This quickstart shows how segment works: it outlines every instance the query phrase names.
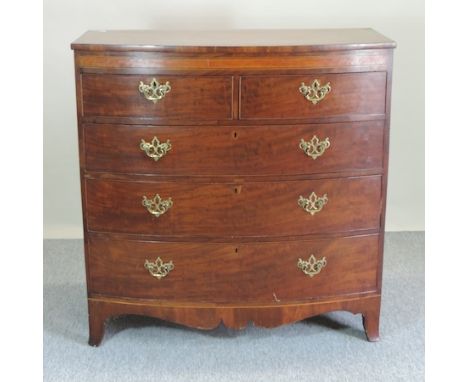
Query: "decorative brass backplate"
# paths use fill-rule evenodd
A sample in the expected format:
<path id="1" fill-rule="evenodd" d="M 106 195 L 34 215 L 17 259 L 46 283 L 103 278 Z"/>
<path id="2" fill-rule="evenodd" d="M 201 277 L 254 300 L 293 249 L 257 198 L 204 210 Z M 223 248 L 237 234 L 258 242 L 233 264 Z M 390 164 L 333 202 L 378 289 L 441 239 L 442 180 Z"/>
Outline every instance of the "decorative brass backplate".
<path id="1" fill-rule="evenodd" d="M 163 157 L 172 147 L 170 141 L 168 140 L 165 142 L 161 143 L 155 135 L 153 139 L 150 143 L 142 139 L 140 145 L 140 149 L 144 151 L 148 157 L 153 158 L 156 162 Z"/>
<path id="2" fill-rule="evenodd" d="M 304 152 L 304 153 L 310 157 L 314 160 L 323 154 L 325 150 L 329 148 L 331 144 L 328 137 L 321 141 L 319 139 L 315 134 L 311 140 L 307 142 L 302 138 L 299 146 Z"/>
<path id="3" fill-rule="evenodd" d="M 323 207 L 327 204 L 328 200 L 327 194 L 325 194 L 321 197 L 319 197 L 314 193 L 316 192 L 312 192 L 308 198 L 304 198 L 303 196 L 300 196 L 298 200 L 298 205 L 304 209 L 304 210 L 312 215 L 321 211 Z"/>
<path id="4" fill-rule="evenodd" d="M 164 84 L 160 84 L 154 77 L 149 85 L 144 84 L 141 80 L 139 86 L 139 91 L 144 95 L 146 99 L 156 103 L 160 100 L 165 97 L 165 95 L 171 91 L 171 87 L 169 81 Z"/>
<path id="5" fill-rule="evenodd" d="M 170 209 L 173 205 L 172 199 L 170 198 L 169 198 L 165 200 L 162 199 L 159 194 L 156 194 L 153 199 L 149 199 L 145 196 L 143 196 L 142 204 L 151 214 L 156 216 L 157 217 L 161 216 L 162 215 Z"/>
<path id="6" fill-rule="evenodd" d="M 315 78 L 310 86 L 306 86 L 304 82 L 302 82 L 299 88 L 300 93 L 309 101 L 314 105 L 315 105 L 319 102 L 325 98 L 325 97 L 331 90 L 330 82 L 322 86 L 321 86 L 319 81 Z"/>
<path id="7" fill-rule="evenodd" d="M 300 257 L 298 260 L 297 267 L 303 271 L 304 273 L 310 277 L 314 277 L 317 274 L 326 266 L 327 262 L 325 257 L 319 260 L 317 260 L 313 254 L 312 254 L 308 260 L 302 260 Z"/>
<path id="8" fill-rule="evenodd" d="M 148 270 L 151 275 L 155 277 L 159 280 L 167 276 L 175 267 L 172 261 L 171 261 L 167 263 L 163 263 L 163 260 L 159 257 L 154 261 L 156 262 L 150 262 L 149 260 L 145 260 L 144 267 Z"/>

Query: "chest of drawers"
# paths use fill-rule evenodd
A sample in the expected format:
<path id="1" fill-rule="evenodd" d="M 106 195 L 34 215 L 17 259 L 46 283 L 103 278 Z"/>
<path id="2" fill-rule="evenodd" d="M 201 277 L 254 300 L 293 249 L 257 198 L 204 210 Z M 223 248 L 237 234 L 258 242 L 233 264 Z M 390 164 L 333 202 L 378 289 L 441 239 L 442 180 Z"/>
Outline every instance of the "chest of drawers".
<path id="1" fill-rule="evenodd" d="M 271 328 L 337 309 L 362 314 L 368 340 L 378 340 L 388 154 L 390 98 L 394 42 L 369 29 L 313 30 L 198 32 L 124 31 L 88 32 L 74 42 L 78 126 L 90 337 L 89 344 L 97 346 L 103 337 L 106 318 L 126 314 L 148 315 L 201 329 L 212 329 L 221 323 L 232 328 L 242 328 L 250 323 Z"/>

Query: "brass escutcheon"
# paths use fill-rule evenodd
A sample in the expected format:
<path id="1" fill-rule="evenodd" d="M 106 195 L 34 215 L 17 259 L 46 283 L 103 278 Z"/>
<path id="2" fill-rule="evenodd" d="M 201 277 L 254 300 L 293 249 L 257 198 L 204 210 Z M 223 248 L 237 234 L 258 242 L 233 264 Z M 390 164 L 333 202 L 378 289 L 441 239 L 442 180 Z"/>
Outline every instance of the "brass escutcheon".
<path id="1" fill-rule="evenodd" d="M 156 262 L 150 262 L 149 260 L 145 260 L 144 267 L 148 270 L 150 274 L 159 280 L 167 276 L 175 267 L 172 261 L 171 261 L 167 263 L 163 263 L 163 260 L 159 257 L 154 261 Z"/>
<path id="2" fill-rule="evenodd" d="M 171 198 L 164 200 L 161 198 L 159 194 L 156 194 L 153 199 L 149 199 L 145 196 L 143 196 L 142 204 L 148 211 L 148 212 L 157 217 L 159 217 L 169 210 L 173 206 L 173 202 Z"/>
<path id="3" fill-rule="evenodd" d="M 315 78 L 309 87 L 303 81 L 299 89 L 300 93 L 309 101 L 314 105 L 315 105 L 325 98 L 326 96 L 331 90 L 330 82 L 322 86 L 321 86 L 319 81 Z"/>
<path id="4" fill-rule="evenodd" d="M 168 151 L 171 150 L 172 146 L 169 140 L 165 142 L 161 143 L 155 135 L 151 143 L 147 142 L 141 138 L 140 149 L 145 152 L 147 156 L 151 158 L 155 161 L 157 161 L 167 154 Z"/>
<path id="5" fill-rule="evenodd" d="M 149 85 L 144 84 L 141 80 L 138 89 L 143 94 L 146 99 L 155 103 L 156 103 L 160 100 L 165 97 L 165 95 L 171 91 L 171 87 L 169 81 L 164 84 L 159 83 L 156 78 L 153 78 Z"/>
<path id="6" fill-rule="evenodd" d="M 310 257 L 308 260 L 302 260 L 300 257 L 298 260 L 297 267 L 303 271 L 304 273 L 310 277 L 313 277 L 319 273 L 326 266 L 327 262 L 325 257 L 319 260 L 318 261 L 312 253 Z"/>
<path id="7" fill-rule="evenodd" d="M 321 141 L 319 139 L 315 134 L 311 140 L 307 142 L 303 139 L 301 139 L 299 146 L 307 156 L 311 157 L 314 160 L 321 156 L 325 151 L 325 150 L 329 148 L 331 144 L 328 137 Z"/>
<path id="8" fill-rule="evenodd" d="M 302 196 L 299 196 L 298 203 L 298 205 L 304 209 L 304 210 L 312 215 L 313 215 L 321 211 L 323 207 L 327 204 L 328 200 L 327 194 L 325 194 L 321 197 L 319 197 L 314 193 L 316 192 L 312 192 L 307 199 Z"/>

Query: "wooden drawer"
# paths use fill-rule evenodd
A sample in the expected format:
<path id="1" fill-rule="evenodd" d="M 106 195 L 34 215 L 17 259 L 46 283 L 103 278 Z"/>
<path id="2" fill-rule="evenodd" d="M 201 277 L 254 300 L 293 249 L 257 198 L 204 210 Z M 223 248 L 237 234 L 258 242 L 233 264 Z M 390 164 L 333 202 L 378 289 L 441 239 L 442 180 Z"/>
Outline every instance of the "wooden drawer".
<path id="1" fill-rule="evenodd" d="M 308 235 L 313 233 L 338 232 L 379 228 L 381 200 L 381 176 L 367 176 L 363 177 L 274 182 L 208 183 L 182 181 L 178 182 L 136 182 L 94 179 L 86 179 L 86 196 L 88 229 L 92 231 L 113 232 L 154 235 L 190 235 L 207 237 Z M 167 212 L 158 217 L 150 213 L 142 204 L 143 195 L 152 199 L 157 193 L 164 200 L 171 198 L 173 204 Z M 304 210 L 298 203 L 299 196 L 307 198 L 313 191 L 319 197 L 327 194 L 328 202 L 321 210 L 312 215 Z"/>
<path id="2" fill-rule="evenodd" d="M 88 242 L 89 291 L 93 294 L 136 298 L 208 302 L 283 302 L 304 300 L 321 297 L 372 291 L 376 290 L 378 262 L 378 235 L 360 236 L 318 240 L 234 244 L 218 243 L 176 243 L 122 240 L 101 238 L 90 235 Z M 312 253 L 318 262 L 325 258 L 326 264 L 317 275 L 307 276 L 298 266 L 298 259 L 308 261 Z M 162 277 L 158 279 L 145 268 L 145 262 L 155 263 L 159 257 L 163 264 L 172 262 L 173 268 L 164 276 L 154 268 L 153 273 Z"/>
<path id="3" fill-rule="evenodd" d="M 127 117 L 178 120 L 226 120 L 232 118 L 232 76 L 182 76 L 160 75 L 121 75 L 99 74 L 83 74 L 81 79 L 82 91 L 82 112 L 84 116 Z M 150 84 L 154 77 L 162 84 L 170 83 L 171 90 L 160 100 L 155 103 L 145 98 L 139 89 L 140 80 L 145 84 Z"/>
<path id="4" fill-rule="evenodd" d="M 241 126 L 231 127 L 155 126 L 101 125 L 89 124 L 84 126 L 86 170 L 105 172 L 174 175 L 280 175 L 285 174 L 293 175 L 348 171 L 364 169 L 382 169 L 384 121 L 314 125 L 303 125 Z M 140 148 L 141 139 L 150 144 L 155 136 L 163 144 L 169 140 L 172 148 L 156 161 Z M 308 143 L 310 157 L 299 147 L 302 139 Z M 320 156 L 314 155 L 320 152 L 320 146 L 327 147 L 325 142 L 328 137 L 329 146 Z M 315 135 L 320 143 L 314 146 L 311 141 Z M 155 141 L 153 147 L 159 144 Z"/>
<path id="5" fill-rule="evenodd" d="M 364 115 L 385 115 L 386 72 L 367 72 L 363 73 L 329 74 L 294 75 L 259 76 L 241 77 L 241 106 L 240 119 L 251 119 L 300 119 L 341 117 L 345 119 L 360 118 Z M 324 98 L 315 104 L 305 98 L 299 89 L 302 83 L 310 87 L 314 80 L 318 80 L 321 86 L 330 84 L 331 89 Z"/>

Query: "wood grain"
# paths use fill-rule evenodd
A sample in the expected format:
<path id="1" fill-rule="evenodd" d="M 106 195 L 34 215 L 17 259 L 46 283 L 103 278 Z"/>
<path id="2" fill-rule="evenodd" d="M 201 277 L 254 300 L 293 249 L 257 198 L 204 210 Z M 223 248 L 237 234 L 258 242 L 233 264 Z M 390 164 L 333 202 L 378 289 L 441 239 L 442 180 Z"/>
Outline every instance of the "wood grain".
<path id="1" fill-rule="evenodd" d="M 201 75 L 213 73 L 224 74 L 257 74 L 275 72 L 284 73 L 284 70 L 306 72 L 336 72 L 385 71 L 391 59 L 391 50 L 379 49 L 370 49 L 366 50 L 353 50 L 329 52 L 318 52 L 303 54 L 273 54 L 255 55 L 247 53 L 230 53 L 182 54 L 146 52 L 142 51 L 118 52 L 108 52 L 74 51 L 78 67 L 85 73 L 139 74 L 150 74 L 156 70 L 160 73 L 191 74 L 195 71 Z"/>
<path id="2" fill-rule="evenodd" d="M 76 50 L 107 51 L 147 51 L 201 53 L 214 52 L 247 52 L 258 53 L 281 52 L 288 53 L 295 52 L 355 49 L 394 48 L 396 43 L 370 28 L 350 28 L 348 29 L 315 29 L 251 30 L 247 29 L 239 30 L 215 30 L 211 31 L 195 30 L 145 30 L 121 31 L 117 30 L 105 31 L 89 31 L 72 43 L 72 48 Z"/>
<path id="3" fill-rule="evenodd" d="M 159 242 L 106 240 L 92 235 L 89 239 L 90 289 L 91 294 L 121 297 L 183 301 L 231 303 L 255 302 L 260 303 L 289 302 L 350 293 L 375 292 L 377 287 L 378 235 L 361 236 L 287 242 L 247 243 L 170 243 Z M 297 267 L 298 259 L 308 260 L 312 253 L 318 259 L 326 258 L 327 264 L 318 275 L 311 277 L 307 276 Z M 159 257 L 166 263 L 172 261 L 175 267 L 167 276 L 159 280 L 152 276 L 143 266 L 146 260 L 153 262 Z"/>
<path id="4" fill-rule="evenodd" d="M 87 179 L 86 184 L 88 229 L 92 231 L 123 233 L 163 235 L 189 235 L 209 237 L 262 236 L 276 236 L 305 235 L 328 232 L 342 232 L 380 228 L 381 176 L 368 176 L 366 177 L 277 182 L 211 183 L 206 184 L 187 181 L 171 182 L 129 182 Z M 158 193 L 163 199 L 172 198 L 173 206 L 168 212 L 158 218 L 150 214 L 142 204 L 143 195 L 152 198 Z M 313 216 L 303 210 L 298 204 L 299 196 L 308 197 L 313 191 L 319 196 L 327 194 L 329 200 L 322 210 Z"/>
<path id="5" fill-rule="evenodd" d="M 313 117 L 372 114 L 385 114 L 385 106 L 386 72 L 369 72 L 365 73 L 331 74 L 309 75 L 254 76 L 241 77 L 241 102 L 240 119 L 286 119 L 292 117 L 305 119 Z M 299 92 L 299 87 L 303 83 L 309 87 L 314 80 L 318 80 L 322 86 L 330 82 L 331 90 L 318 104 L 314 105 Z"/>
<path id="6" fill-rule="evenodd" d="M 124 117 L 128 116 L 149 117 L 172 119 L 196 119 L 200 120 L 221 119 L 232 119 L 232 77 L 228 76 L 168 76 L 155 73 L 147 76 L 104 75 L 82 74 L 83 116 L 105 116 Z M 150 84 L 153 78 L 157 79 L 159 83 L 163 84 L 169 81 L 171 89 L 164 98 L 156 103 L 148 100 L 140 93 L 138 88 L 141 80 L 144 84 Z"/>
<path id="7" fill-rule="evenodd" d="M 88 124 L 84 126 L 86 169 L 90 171 L 138 174 L 179 175 L 253 175 L 257 174 L 270 175 L 294 175 L 339 172 L 367 169 L 382 170 L 382 161 L 384 121 L 314 125 L 303 125 L 249 126 L 229 127 L 225 126 L 207 127 L 179 126 L 175 127 L 163 126 Z M 149 143 L 155 136 L 162 142 L 170 141 L 171 149 L 164 157 L 156 161 L 146 155 L 139 146 L 142 139 Z M 330 146 L 321 157 L 313 159 L 305 154 L 299 147 L 300 140 L 310 141 L 314 135 L 322 141 L 329 137 Z"/>
<path id="8" fill-rule="evenodd" d="M 93 346 L 98 346 L 103 338 L 105 323 L 108 318 L 128 314 L 151 316 L 183 325 L 204 330 L 214 329 L 222 323 L 227 327 L 234 329 L 244 329 L 250 322 L 258 327 L 271 328 L 305 319 L 309 317 L 332 311 L 347 311 L 355 314 L 360 313 L 365 317 L 365 330 L 373 330 L 366 333 L 368 340 L 373 341 L 378 339 L 378 313 L 380 309 L 381 296 L 376 294 L 369 295 L 340 297 L 302 303 L 285 304 L 281 303 L 267 304 L 238 304 L 234 305 L 218 304 L 190 304 L 147 301 L 141 300 L 129 300 L 102 298 L 90 298 L 88 302 L 90 331 L 89 344 Z"/>

